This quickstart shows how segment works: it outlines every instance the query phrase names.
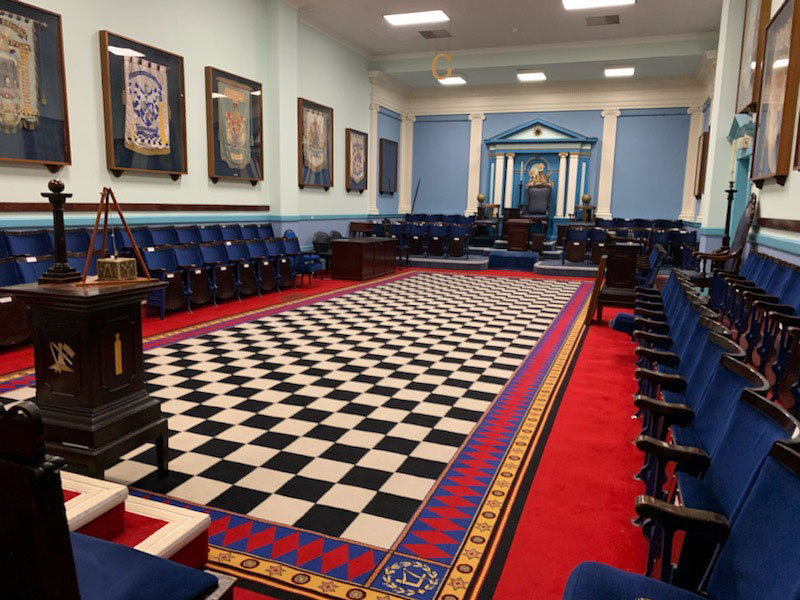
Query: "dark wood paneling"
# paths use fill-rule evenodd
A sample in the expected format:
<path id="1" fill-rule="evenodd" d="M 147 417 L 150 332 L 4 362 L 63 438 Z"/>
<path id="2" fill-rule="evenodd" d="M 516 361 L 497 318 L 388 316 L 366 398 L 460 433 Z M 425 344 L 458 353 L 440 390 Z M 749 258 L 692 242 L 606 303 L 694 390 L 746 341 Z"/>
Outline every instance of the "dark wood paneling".
<path id="1" fill-rule="evenodd" d="M 782 230 L 794 232 L 800 232 L 800 220 L 767 218 L 759 218 L 757 222 L 759 227 L 771 229 Z"/>
<path id="2" fill-rule="evenodd" d="M 224 212 L 269 212 L 270 207 L 265 205 L 239 205 L 175 204 L 153 203 L 126 203 L 121 205 L 125 212 L 158 212 L 171 211 L 175 212 L 192 211 L 207 212 L 211 211 Z M 40 202 L 0 202 L 0 212 L 52 212 L 50 204 L 44 200 Z M 64 210 L 68 212 L 96 212 L 98 203 L 91 203 L 67 202 L 64 206 Z"/>

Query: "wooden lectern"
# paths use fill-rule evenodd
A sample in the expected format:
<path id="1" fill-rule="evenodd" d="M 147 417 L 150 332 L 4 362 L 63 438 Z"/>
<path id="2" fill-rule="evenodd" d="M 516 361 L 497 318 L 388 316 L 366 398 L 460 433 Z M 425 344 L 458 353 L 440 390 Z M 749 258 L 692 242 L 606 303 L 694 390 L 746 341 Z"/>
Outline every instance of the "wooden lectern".
<path id="1" fill-rule="evenodd" d="M 28 304 L 33 337 L 36 379 L 36 402 L 45 425 L 46 450 L 50 453 L 61 456 L 69 463 L 85 467 L 90 474 L 102 477 L 105 468 L 122 455 L 146 442 L 155 441 L 160 475 L 167 473 L 167 422 L 161 413 L 159 401 L 149 396 L 145 388 L 142 348 L 141 302 L 153 291 L 166 286 L 166 282 L 148 279 L 100 285 L 82 284 L 78 272 L 69 272 L 63 245 L 64 233 L 63 218 L 54 220 L 55 257 L 53 278 L 44 276 L 39 284 L 24 284 L 0 289 Z M 54 207 L 62 208 L 65 197 L 62 182 L 52 181 L 48 197 L 55 197 Z M 59 277 L 66 283 L 44 283 Z"/>

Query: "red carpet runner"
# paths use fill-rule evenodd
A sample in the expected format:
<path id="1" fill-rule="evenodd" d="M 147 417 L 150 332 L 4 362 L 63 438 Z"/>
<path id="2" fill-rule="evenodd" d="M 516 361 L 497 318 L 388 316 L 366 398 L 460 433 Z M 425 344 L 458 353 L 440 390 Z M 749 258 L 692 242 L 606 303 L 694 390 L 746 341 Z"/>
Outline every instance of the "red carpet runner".
<path id="1" fill-rule="evenodd" d="M 593 325 L 589 330 L 548 440 L 494 595 L 495 600 L 517 599 L 560 600 L 569 572 L 579 563 L 586 560 L 600 561 L 623 569 L 642 573 L 645 565 L 646 545 L 640 530 L 632 525 L 634 497 L 643 491 L 641 483 L 631 479 L 641 466 L 641 454 L 631 443 L 640 430 L 640 422 L 631 420 L 633 394 L 635 390 L 633 344 L 626 335 L 611 329 L 606 325 Z M 605 317 L 611 319 L 617 311 L 610 310 Z"/>

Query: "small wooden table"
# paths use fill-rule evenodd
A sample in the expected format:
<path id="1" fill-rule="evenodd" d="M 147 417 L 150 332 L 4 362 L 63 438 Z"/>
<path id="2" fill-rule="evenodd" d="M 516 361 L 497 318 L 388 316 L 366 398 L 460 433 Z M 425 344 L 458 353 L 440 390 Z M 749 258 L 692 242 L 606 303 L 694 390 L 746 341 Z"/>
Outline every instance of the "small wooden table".
<path id="1" fill-rule="evenodd" d="M 397 240 L 393 238 L 365 237 L 361 238 L 331 240 L 332 255 L 332 275 L 334 279 L 364 280 L 394 273 L 396 265 Z"/>
<path id="2" fill-rule="evenodd" d="M 0 289 L 25 302 L 30 308 L 36 376 L 36 403 L 39 408 L 45 428 L 45 443 L 48 452 L 62 457 L 68 462 L 86 467 L 90 475 L 102 478 L 104 469 L 122 455 L 147 442 L 155 441 L 159 471 L 164 476 L 167 471 L 167 420 L 162 416 L 159 400 L 150 396 L 145 388 L 141 328 L 141 302 L 153 291 L 166 287 L 166 282 L 147 280 L 138 282 L 85 286 L 75 283 L 53 284 L 24 284 Z"/>
<path id="3" fill-rule="evenodd" d="M 509 251 L 526 251 L 529 245 L 530 229 L 535 222 L 533 219 L 519 218 L 514 218 L 507 221 L 506 226 L 507 230 L 508 248 Z"/>

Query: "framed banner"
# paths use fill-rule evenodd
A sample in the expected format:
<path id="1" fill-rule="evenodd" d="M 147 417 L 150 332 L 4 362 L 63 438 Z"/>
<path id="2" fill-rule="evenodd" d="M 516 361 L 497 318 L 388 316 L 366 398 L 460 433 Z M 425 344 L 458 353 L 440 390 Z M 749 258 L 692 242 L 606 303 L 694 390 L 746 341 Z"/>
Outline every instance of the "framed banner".
<path id="1" fill-rule="evenodd" d="M 13 0 L 0 0 L 0 161 L 43 164 L 52 172 L 57 172 L 62 166 L 71 164 L 61 17 L 55 13 Z"/>
<path id="2" fill-rule="evenodd" d="M 698 140 L 698 145 L 696 165 L 694 189 L 694 197 L 699 200 L 702 196 L 705 184 L 709 145 L 710 137 L 710 131 L 705 131 L 700 136 Z"/>
<path id="3" fill-rule="evenodd" d="M 221 179 L 241 180 L 248 181 L 254 186 L 263 179 L 262 90 L 261 84 L 211 67 L 205 67 L 209 179 L 216 183 Z"/>
<path id="4" fill-rule="evenodd" d="M 757 109 L 760 92 L 763 54 L 766 24 L 770 21 L 771 0 L 746 0 L 745 19 L 742 41 L 736 107 L 737 113 L 749 113 Z"/>
<path id="5" fill-rule="evenodd" d="M 347 128 L 345 132 L 346 153 L 345 158 L 346 188 L 347 192 L 356 191 L 363 193 L 367 187 L 368 175 L 368 134 L 353 129 Z"/>
<path id="6" fill-rule="evenodd" d="M 327 190 L 333 186 L 333 109 L 307 100 L 302 98 L 298 98 L 298 181 L 300 189 L 307 187 L 319 187 Z"/>
<path id="7" fill-rule="evenodd" d="M 397 190 L 398 143 L 394 141 L 386 139 L 380 139 L 380 179 L 379 194 L 394 194 Z"/>
<path id="8" fill-rule="evenodd" d="M 187 160 L 183 58 L 176 55 L 107 31 L 100 31 L 100 49 L 105 128 L 107 168 L 117 177 L 126 172 L 161 173 L 169 175 L 175 180 L 187 172 Z"/>
<path id="9" fill-rule="evenodd" d="M 795 0 L 786 0 L 776 13 L 766 28 L 764 51 L 762 61 L 763 67 L 760 102 L 757 113 L 751 171 L 751 180 L 760 188 L 767 179 L 774 178 L 780 184 L 784 184 L 790 168 L 798 85 L 800 74 L 800 61 L 797 56 L 800 33 L 800 11 L 796 10 Z"/>

